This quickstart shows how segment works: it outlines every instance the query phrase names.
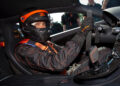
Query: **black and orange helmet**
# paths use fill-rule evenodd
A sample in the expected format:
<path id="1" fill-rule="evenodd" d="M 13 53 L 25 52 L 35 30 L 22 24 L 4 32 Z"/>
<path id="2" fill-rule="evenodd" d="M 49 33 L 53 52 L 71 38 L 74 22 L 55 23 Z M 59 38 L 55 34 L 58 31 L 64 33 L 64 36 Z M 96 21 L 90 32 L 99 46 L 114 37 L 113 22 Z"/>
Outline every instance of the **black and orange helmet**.
<path id="1" fill-rule="evenodd" d="M 31 12 L 23 13 L 23 14 L 20 18 L 20 23 L 22 32 L 24 33 L 25 37 L 29 38 L 35 41 L 41 42 L 45 42 L 49 37 L 50 34 L 49 33 L 50 21 L 49 20 L 48 11 L 44 10 L 42 10 L 36 9 L 38 10 L 29 11 Z M 35 29 L 37 28 L 33 25 L 34 22 L 38 22 L 36 21 L 42 21 L 46 22 L 46 28 L 38 29 L 39 28 Z"/>
<path id="2" fill-rule="evenodd" d="M 20 21 L 21 23 L 27 25 L 25 24 L 29 24 L 37 21 L 45 21 L 47 25 L 48 26 L 49 26 L 50 20 L 49 21 L 48 11 L 39 9 L 31 11 L 27 13 L 26 13 L 20 17 Z"/>

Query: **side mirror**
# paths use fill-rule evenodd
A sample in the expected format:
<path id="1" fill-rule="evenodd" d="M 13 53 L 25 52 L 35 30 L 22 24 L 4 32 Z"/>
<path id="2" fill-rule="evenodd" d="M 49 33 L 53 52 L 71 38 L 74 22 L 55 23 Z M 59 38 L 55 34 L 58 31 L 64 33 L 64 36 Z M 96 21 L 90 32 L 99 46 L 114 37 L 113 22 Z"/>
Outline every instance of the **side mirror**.
<path id="1" fill-rule="evenodd" d="M 120 26 L 120 6 L 116 7 L 114 7 L 106 9 L 103 11 L 103 17 L 106 22 L 111 26 L 113 27 L 118 26 Z"/>

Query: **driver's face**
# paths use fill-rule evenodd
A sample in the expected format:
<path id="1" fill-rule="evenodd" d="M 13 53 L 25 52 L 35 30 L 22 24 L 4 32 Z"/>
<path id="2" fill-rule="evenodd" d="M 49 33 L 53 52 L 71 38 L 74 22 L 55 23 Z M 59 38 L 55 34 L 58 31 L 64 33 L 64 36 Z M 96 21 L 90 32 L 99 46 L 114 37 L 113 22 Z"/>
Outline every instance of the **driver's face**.
<path id="1" fill-rule="evenodd" d="M 37 21 L 39 22 L 35 22 L 31 24 L 36 27 L 38 29 L 46 28 L 46 22 L 42 21 Z"/>

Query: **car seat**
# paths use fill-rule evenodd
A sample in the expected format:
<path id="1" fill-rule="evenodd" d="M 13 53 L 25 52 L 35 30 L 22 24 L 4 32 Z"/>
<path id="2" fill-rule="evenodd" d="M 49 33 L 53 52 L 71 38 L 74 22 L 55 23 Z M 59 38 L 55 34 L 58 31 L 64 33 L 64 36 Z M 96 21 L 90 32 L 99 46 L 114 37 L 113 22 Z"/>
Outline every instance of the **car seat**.
<path id="1" fill-rule="evenodd" d="M 15 66 L 20 72 L 31 75 L 32 73 L 28 71 L 17 62 L 14 55 L 14 49 L 16 44 L 18 40 L 19 39 L 15 39 L 13 31 L 13 29 L 17 21 L 16 22 L 14 18 L 8 18 L 0 21 L 0 26 L 2 29 L 3 34 L 5 41 L 5 50 L 7 55 L 12 63 L 12 64 L 16 65 Z"/>

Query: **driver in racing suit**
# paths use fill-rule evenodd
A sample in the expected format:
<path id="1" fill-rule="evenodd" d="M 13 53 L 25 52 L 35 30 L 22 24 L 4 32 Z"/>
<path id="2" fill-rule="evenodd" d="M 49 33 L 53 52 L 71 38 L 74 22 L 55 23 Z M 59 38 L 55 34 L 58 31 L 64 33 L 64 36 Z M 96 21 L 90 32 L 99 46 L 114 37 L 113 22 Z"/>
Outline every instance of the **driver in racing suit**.
<path id="1" fill-rule="evenodd" d="M 78 32 L 77 32 L 75 36 L 63 46 L 62 47 L 55 44 L 50 41 L 48 41 L 50 36 L 49 33 L 50 21 L 48 15 L 48 11 L 44 10 L 41 10 L 37 9 L 39 10 L 34 10 L 24 14 L 20 17 L 20 22 L 22 29 L 23 32 L 26 38 L 19 42 L 15 49 L 15 56 L 17 61 L 27 69 L 33 73 L 35 73 L 35 71 L 40 72 L 60 72 L 62 71 L 70 65 L 75 59 L 80 52 L 81 49 L 84 43 L 86 35 L 87 35 L 90 30 L 91 32 L 91 27 L 89 24 L 89 27 L 85 28 L 83 27 L 86 25 L 91 21 L 88 21 L 92 19 L 88 18 L 90 19 L 86 19 L 85 23 L 81 26 L 81 30 Z"/>
<path id="2" fill-rule="evenodd" d="M 22 29 L 23 32 L 26 38 L 19 42 L 15 49 L 15 56 L 17 61 L 29 71 L 34 74 L 35 73 L 52 73 L 59 73 L 64 72 L 64 70 L 68 68 L 71 64 L 77 57 L 81 50 L 85 41 L 86 37 L 88 37 L 90 32 L 92 29 L 92 25 L 91 23 L 93 22 L 91 17 L 87 17 L 83 22 L 81 26 L 81 29 L 75 34 L 71 40 L 67 41 L 65 45 L 64 46 L 60 46 L 55 44 L 50 41 L 49 40 L 49 33 L 50 21 L 48 15 L 48 11 L 44 10 L 41 10 L 37 9 L 39 10 L 34 10 L 26 13 L 21 16 L 20 18 L 20 22 Z M 81 60 L 77 66 L 71 70 L 71 69 L 64 73 L 65 74 L 71 75 L 78 74 L 78 73 L 83 75 L 84 78 L 85 78 L 88 76 L 92 77 L 90 78 L 95 78 L 110 72 L 114 70 L 111 70 L 112 69 L 116 67 L 110 65 L 114 62 L 109 56 L 106 56 L 111 53 L 111 50 L 109 49 L 100 49 L 99 52 L 96 52 L 97 48 L 95 47 L 96 48 L 91 48 L 90 53 L 90 58 L 86 58 L 84 55 L 80 57 L 81 59 Z M 88 59 L 91 59 L 92 65 L 90 65 L 90 60 Z M 86 77 L 84 77 L 85 74 Z M 78 70 L 75 69 L 77 68 Z M 111 68 L 110 70 L 108 69 Z M 74 73 L 71 72 L 73 71 Z"/>

